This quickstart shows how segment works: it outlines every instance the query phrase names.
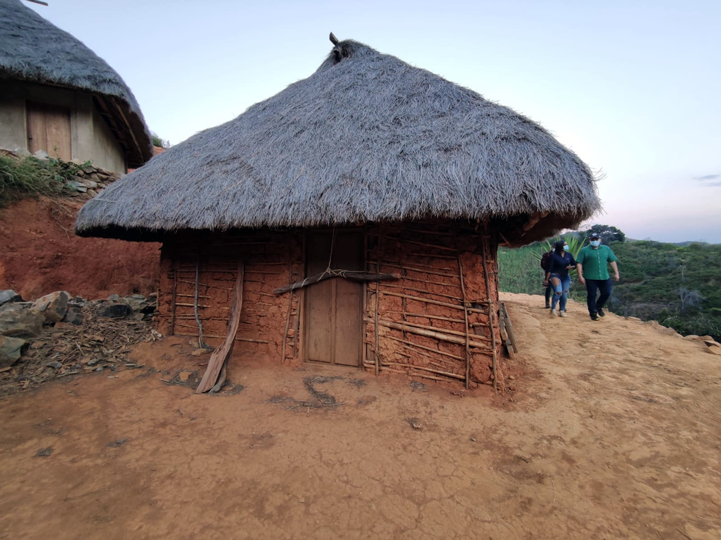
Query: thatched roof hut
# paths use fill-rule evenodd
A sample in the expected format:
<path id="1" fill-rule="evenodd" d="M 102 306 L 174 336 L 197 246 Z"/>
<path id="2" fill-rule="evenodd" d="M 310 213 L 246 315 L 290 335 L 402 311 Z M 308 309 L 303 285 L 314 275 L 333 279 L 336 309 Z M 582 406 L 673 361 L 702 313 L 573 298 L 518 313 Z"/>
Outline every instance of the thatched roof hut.
<path id="1" fill-rule="evenodd" d="M 88 92 L 92 95 L 100 115 L 105 119 L 121 146 L 127 167 L 139 167 L 153 156 L 152 145 L 149 131 L 135 97 L 117 72 L 81 42 L 68 33 L 58 28 L 26 6 L 19 0 L 0 0 L 0 82 L 4 85 L 9 81 L 18 81 Z"/>
<path id="2" fill-rule="evenodd" d="M 81 235 L 157 240 L 167 231 L 273 227 L 310 227 L 373 222 L 433 219 L 493 220 L 506 223 L 501 229 L 510 244 L 526 243 L 578 223 L 600 208 L 592 172 L 574 153 L 560 145 L 546 130 L 525 117 L 427 71 L 351 40 L 338 43 L 316 72 L 269 99 L 253 106 L 234 120 L 194 135 L 103 192 L 103 196 L 86 204 L 79 216 L 75 232 Z"/>
<path id="3" fill-rule="evenodd" d="M 220 352 L 239 340 L 241 354 L 260 354 L 292 364 L 314 361 L 465 384 L 467 388 L 487 383 L 502 389 L 503 371 L 501 344 L 504 328 L 499 318 L 497 246 L 527 243 L 585 219 L 600 207 L 593 176 L 586 165 L 537 124 L 464 88 L 356 42 L 339 42 L 314 74 L 250 109 L 233 121 L 205 131 L 172 148 L 113 185 L 83 207 L 75 227 L 79 235 L 162 241 L 158 329 L 165 335 L 197 336 L 199 341 L 225 340 Z M 212 359 L 200 389 L 211 387 L 219 369 Z"/>

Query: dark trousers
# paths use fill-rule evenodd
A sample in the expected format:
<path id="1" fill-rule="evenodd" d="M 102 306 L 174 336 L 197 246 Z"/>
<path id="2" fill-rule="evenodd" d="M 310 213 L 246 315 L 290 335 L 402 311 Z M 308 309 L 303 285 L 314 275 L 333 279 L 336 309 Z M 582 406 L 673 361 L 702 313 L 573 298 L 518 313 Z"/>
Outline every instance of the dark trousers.
<path id="1" fill-rule="evenodd" d="M 603 308 L 611 294 L 612 288 L 612 283 L 611 279 L 605 280 L 598 280 L 586 279 L 587 301 L 588 310 L 590 315 L 597 314 L 599 308 Z M 600 291 L 600 296 L 597 301 L 596 296 L 598 291 Z"/>
<path id="2" fill-rule="evenodd" d="M 546 287 L 545 292 L 545 301 L 546 307 L 550 307 L 550 303 L 552 295 L 553 295 L 554 291 L 550 284 L 549 280 L 549 285 Z"/>

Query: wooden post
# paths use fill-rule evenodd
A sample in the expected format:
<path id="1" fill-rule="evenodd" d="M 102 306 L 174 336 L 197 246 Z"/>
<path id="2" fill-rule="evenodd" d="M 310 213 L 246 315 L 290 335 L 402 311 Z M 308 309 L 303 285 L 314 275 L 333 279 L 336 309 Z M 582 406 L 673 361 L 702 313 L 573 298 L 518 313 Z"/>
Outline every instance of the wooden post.
<path id="1" fill-rule="evenodd" d="M 469 389 L 471 358 L 469 340 L 470 342 L 469 329 L 468 306 L 464 283 L 463 270 L 460 253 L 460 252 L 457 253 L 459 272 L 460 282 L 463 299 L 464 312 L 466 341 L 465 345 L 466 355 L 465 384 L 465 388 Z"/>
<path id="2" fill-rule="evenodd" d="M 491 333 L 492 349 L 492 370 L 494 379 L 493 384 L 494 390 L 497 396 L 498 392 L 497 362 L 496 339 L 494 326 L 495 310 L 495 303 L 492 295 L 489 276 L 488 267 L 486 260 L 486 253 L 487 241 L 485 233 L 486 231 L 484 226 L 484 235 L 482 238 L 482 261 L 484 269 L 488 300 L 489 302 L 489 325 Z"/>
<path id="3" fill-rule="evenodd" d="M 285 327 L 283 337 L 281 357 L 281 364 L 284 364 L 286 356 L 285 354 L 286 352 L 287 336 L 289 328 L 290 320 L 290 316 L 292 309 L 292 305 L 294 293 L 292 290 L 289 295 L 289 299 L 287 312 L 286 316 Z M 289 259 L 289 281 L 292 282 L 293 280 L 293 271 L 292 267 L 293 263 L 292 258 L 292 252 Z"/>
<path id="4" fill-rule="evenodd" d="M 172 269 L 173 277 L 173 282 L 171 304 L 171 312 L 170 331 L 170 335 L 175 335 L 175 326 L 176 308 L 177 288 L 178 282 L 177 271 L 175 267 L 175 262 L 174 260 Z M 159 296 L 158 301 L 159 303 Z"/>
<path id="5" fill-rule="evenodd" d="M 379 338 L 379 313 L 380 291 L 380 282 L 376 282 L 375 314 L 375 375 L 379 375 L 380 371 Z M 382 236 L 379 228 L 376 247 L 377 263 L 377 269 L 380 269 L 381 251 L 381 244 Z"/>

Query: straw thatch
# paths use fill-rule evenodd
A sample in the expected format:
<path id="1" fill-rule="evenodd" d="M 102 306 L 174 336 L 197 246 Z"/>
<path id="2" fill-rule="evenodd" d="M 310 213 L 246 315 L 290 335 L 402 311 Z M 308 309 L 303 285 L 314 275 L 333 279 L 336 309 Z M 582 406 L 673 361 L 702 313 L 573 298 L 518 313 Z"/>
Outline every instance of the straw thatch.
<path id="1" fill-rule="evenodd" d="M 588 167 L 539 125 L 505 107 L 487 101 L 474 92 L 351 40 L 339 43 L 316 72 L 269 99 L 255 105 L 234 120 L 198 134 L 162 154 L 137 171 L 121 179 L 83 207 L 76 225 L 77 234 L 140 239 L 161 239 L 162 232 L 186 229 L 220 230 L 253 227 L 304 227 L 422 219 L 529 219 L 553 221 L 553 228 L 572 226 L 599 209 L 594 179 Z"/>
<path id="2" fill-rule="evenodd" d="M 127 139 L 126 159 L 131 167 L 138 167 L 153 156 L 150 134 L 139 106 L 134 96 L 117 72 L 81 42 L 66 32 L 58 28 L 27 7 L 19 0 L 0 0 L 0 79 L 15 79 L 87 91 L 110 100 L 110 111 L 117 119 L 121 136 Z"/>

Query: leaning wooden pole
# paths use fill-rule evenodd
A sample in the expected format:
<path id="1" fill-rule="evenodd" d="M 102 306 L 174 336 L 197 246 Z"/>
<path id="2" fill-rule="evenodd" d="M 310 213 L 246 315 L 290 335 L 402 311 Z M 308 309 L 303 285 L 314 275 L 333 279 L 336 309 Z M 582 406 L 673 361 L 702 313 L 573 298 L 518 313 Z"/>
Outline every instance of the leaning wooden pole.
<path id="1" fill-rule="evenodd" d="M 495 304 L 492 294 L 486 256 L 487 250 L 487 241 L 485 233 L 482 238 L 482 259 L 484 270 L 489 306 L 489 322 L 491 334 L 492 348 L 493 348 L 492 355 L 493 385 L 496 396 L 498 392 L 498 388 L 496 338 L 494 325 L 495 311 Z"/>
<path id="2" fill-rule="evenodd" d="M 463 275 L 463 268 L 461 260 L 460 252 L 458 252 L 458 262 L 460 282 L 463 300 L 465 324 L 465 345 L 466 355 L 465 378 L 465 388 L 469 390 L 471 357 L 470 348 L 469 322 L 468 313 L 468 305 Z"/>
<path id="3" fill-rule="evenodd" d="M 209 391 L 216 385 L 219 375 L 232 351 L 240 320 L 243 301 L 244 264 L 241 260 L 238 264 L 237 276 L 234 291 L 234 295 L 227 335 L 223 344 L 213 351 L 204 375 L 199 385 L 196 390 L 196 393 L 203 393 Z"/>
<path id="4" fill-rule="evenodd" d="M 375 376 L 379 375 L 381 367 L 379 348 L 379 313 L 380 291 L 380 281 L 376 281 L 375 310 L 374 318 L 375 326 Z M 382 231 L 378 228 L 378 233 L 376 246 L 377 264 L 376 270 L 380 273 L 381 249 L 381 245 Z"/>

